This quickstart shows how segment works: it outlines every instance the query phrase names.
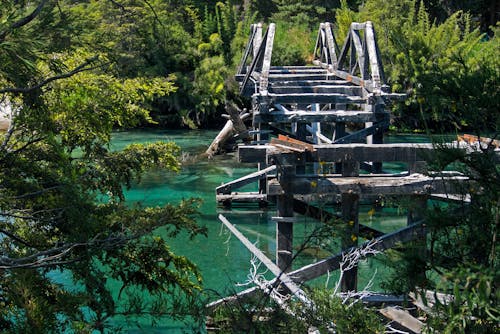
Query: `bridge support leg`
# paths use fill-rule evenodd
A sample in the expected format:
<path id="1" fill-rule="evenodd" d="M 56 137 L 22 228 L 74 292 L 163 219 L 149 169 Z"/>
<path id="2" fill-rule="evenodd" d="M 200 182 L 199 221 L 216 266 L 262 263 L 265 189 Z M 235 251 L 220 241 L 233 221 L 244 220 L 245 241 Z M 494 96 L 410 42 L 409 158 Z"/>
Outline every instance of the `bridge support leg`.
<path id="1" fill-rule="evenodd" d="M 407 221 L 407 225 L 410 226 L 424 219 L 425 217 L 425 212 L 427 208 L 427 195 L 416 195 L 411 197 L 411 202 L 410 207 L 408 211 Z M 422 285 L 426 280 L 425 267 L 426 269 L 426 247 L 425 232 L 424 237 L 421 241 L 421 245 L 415 249 L 415 256 L 418 261 L 418 267 L 416 271 L 417 275 L 412 278 L 417 284 Z"/>
<path id="2" fill-rule="evenodd" d="M 291 264 L 293 259 L 293 218 L 294 214 L 293 205 L 293 195 L 287 191 L 287 182 L 295 177 L 295 166 L 283 166 L 279 172 L 281 174 L 279 177 L 284 190 L 284 194 L 277 196 L 277 200 L 276 205 L 277 205 L 276 238 L 276 263 L 282 272 L 288 273 L 292 268 Z"/>
<path id="3" fill-rule="evenodd" d="M 346 249 L 357 245 L 358 244 L 357 240 L 359 232 L 358 214 L 359 212 L 359 195 L 352 193 L 344 193 L 341 195 L 342 205 L 342 217 L 346 227 L 345 229 L 345 233 L 342 239 L 342 249 Z M 348 271 L 344 272 L 341 283 L 341 291 L 344 292 L 357 290 L 357 267 L 356 267 Z"/>

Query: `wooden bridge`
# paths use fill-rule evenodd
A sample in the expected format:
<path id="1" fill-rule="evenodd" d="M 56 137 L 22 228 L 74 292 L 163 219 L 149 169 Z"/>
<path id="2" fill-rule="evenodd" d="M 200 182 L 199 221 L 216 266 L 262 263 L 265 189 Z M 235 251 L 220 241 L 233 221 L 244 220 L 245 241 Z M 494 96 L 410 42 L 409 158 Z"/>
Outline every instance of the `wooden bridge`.
<path id="1" fill-rule="evenodd" d="M 451 181 L 468 182 L 466 178 L 456 173 L 441 173 L 437 175 L 424 175 L 425 158 L 433 152 L 432 144 L 383 144 L 383 135 L 389 125 L 390 117 L 385 104 L 394 99 L 403 99 L 404 95 L 391 93 L 386 84 L 373 23 L 352 23 L 342 48 L 338 47 L 330 23 L 321 23 L 318 33 L 313 62 L 310 66 L 271 66 L 275 25 L 271 23 L 263 35 L 262 24 L 252 25 L 250 37 L 236 75 L 241 94 L 252 99 L 252 127 L 239 133 L 251 137 L 252 142 L 238 146 L 238 158 L 240 162 L 258 163 L 258 171 L 244 177 L 222 185 L 216 189 L 216 200 L 225 206 L 240 202 L 276 203 L 276 209 L 276 255 L 275 262 L 269 259 L 252 244 L 222 214 L 219 218 L 275 276 L 274 284 L 282 283 L 289 293 L 299 298 L 306 298 L 299 285 L 312 279 L 338 269 L 343 255 L 347 250 L 363 246 L 358 244 L 358 236 L 367 239 L 376 239 L 376 249 L 381 251 L 424 236 L 423 211 L 429 198 L 456 199 Z M 293 249 L 293 228 L 297 213 L 323 221 L 337 218 L 344 222 L 347 234 L 356 236 L 344 241 L 338 254 L 296 270 L 292 271 Z M 408 215 L 408 226 L 391 233 L 383 233 L 358 223 L 360 199 L 373 200 L 380 196 L 404 196 L 413 198 L 416 204 Z M 355 267 L 343 276 L 342 291 L 352 291 L 357 289 L 357 271 Z M 384 173 L 383 162 L 400 162 L 406 164 L 406 171 L 398 174 Z M 335 214 L 317 206 L 318 198 L 327 199 L 325 203 L 341 202 L 341 211 Z M 257 287 L 215 302 L 208 307 L 215 307 L 224 303 L 256 293 Z M 252 183 L 258 183 L 258 192 L 242 192 L 237 189 Z"/>

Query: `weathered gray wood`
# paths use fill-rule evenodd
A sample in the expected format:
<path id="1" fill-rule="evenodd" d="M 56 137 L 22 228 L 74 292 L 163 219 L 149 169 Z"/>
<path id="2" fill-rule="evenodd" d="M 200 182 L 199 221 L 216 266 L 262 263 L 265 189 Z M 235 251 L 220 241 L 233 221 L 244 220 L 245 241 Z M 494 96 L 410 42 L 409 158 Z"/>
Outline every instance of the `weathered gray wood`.
<path id="1" fill-rule="evenodd" d="M 307 87 L 320 86 L 351 86 L 356 87 L 345 80 L 335 80 L 284 80 L 283 81 L 279 80 L 275 80 L 270 83 L 270 86 L 279 86 L 283 87 L 290 86 L 298 86 L 302 87 L 307 86 Z"/>
<path id="2" fill-rule="evenodd" d="M 345 122 L 362 123 L 377 120 L 377 116 L 372 112 L 358 111 L 328 110 L 324 111 L 313 112 L 308 111 L 299 111 L 277 112 L 256 115 L 255 118 L 260 122 L 267 122 L 288 123 L 295 122 L 300 123 L 320 122 L 324 123 L 333 122 Z"/>
<path id="3" fill-rule="evenodd" d="M 382 315 L 391 320 L 396 322 L 405 328 L 406 328 L 417 334 L 421 333 L 424 325 L 424 323 L 416 318 L 410 315 L 408 311 L 399 308 L 391 307 L 387 307 L 379 310 Z"/>
<path id="4" fill-rule="evenodd" d="M 234 132 L 238 135 L 239 139 L 244 141 L 248 141 L 250 137 L 248 133 L 248 130 L 243 121 L 251 115 L 245 114 L 238 108 L 234 102 L 227 101 L 224 109 L 228 112 L 231 122 L 232 120 Z"/>
<path id="5" fill-rule="evenodd" d="M 267 201 L 267 196 L 266 194 L 262 194 L 255 192 L 234 192 L 236 193 L 226 194 L 216 194 L 216 201 L 220 203 L 227 202 L 245 202 L 243 203 L 252 202 L 260 202 Z"/>
<path id="6" fill-rule="evenodd" d="M 404 143 L 392 144 L 373 144 L 356 143 L 352 144 L 330 144 L 312 145 L 316 153 L 308 153 L 305 157 L 307 162 L 340 162 L 347 157 L 352 160 L 361 162 L 378 160 L 388 162 L 405 162 L 409 163 L 417 161 L 422 162 L 431 155 L 434 149 L 432 144 L 408 144 Z M 266 156 L 280 153 L 276 148 L 270 145 L 239 145 L 238 150 L 239 162 L 262 162 L 266 161 Z"/>
<path id="7" fill-rule="evenodd" d="M 258 24 L 253 25 L 254 31 L 254 37 L 252 41 L 253 45 L 253 57 L 256 58 L 258 53 L 258 51 L 262 43 L 262 23 L 258 23 Z"/>
<path id="8" fill-rule="evenodd" d="M 227 140 L 233 136 L 233 131 L 234 129 L 232 120 L 228 120 L 223 128 L 215 138 L 205 152 L 206 155 L 210 158 L 214 156 L 220 149 Z"/>
<path id="9" fill-rule="evenodd" d="M 265 179 L 268 173 L 274 172 L 277 166 L 273 165 L 266 168 L 250 174 L 222 185 L 216 188 L 216 194 L 230 194 L 232 190 L 237 189 L 263 178 Z"/>
<path id="10" fill-rule="evenodd" d="M 274 40 L 275 30 L 275 23 L 270 23 L 268 27 L 267 36 L 262 67 L 260 78 L 259 86 L 259 90 L 261 94 L 266 94 L 268 87 L 268 81 L 271 64 L 272 53 Z"/>
<path id="11" fill-rule="evenodd" d="M 369 194 L 391 195 L 420 194 L 443 193 L 447 191 L 451 193 L 459 193 L 460 189 L 454 190 L 452 184 L 469 182 L 467 177 L 450 177 L 446 178 L 438 177 L 435 178 L 419 174 L 413 174 L 408 176 L 393 177 L 375 177 L 367 176 L 340 178 L 326 178 L 315 176 L 298 176 L 288 184 L 288 190 L 294 194 L 309 194 L 318 193 L 320 194 L 354 192 L 362 195 Z M 272 178 L 268 182 L 268 195 L 278 195 L 284 192 L 278 181 Z"/>
<path id="12" fill-rule="evenodd" d="M 285 86 L 271 85 L 269 88 L 269 92 L 275 94 L 309 94 L 313 93 L 320 94 L 340 94 L 356 96 L 361 96 L 363 92 L 363 88 L 358 86 L 338 85 L 327 85 L 305 86 Z"/>
<path id="13" fill-rule="evenodd" d="M 269 96 L 273 103 L 289 104 L 290 103 L 306 104 L 315 103 L 339 103 L 358 104 L 362 104 L 367 102 L 365 98 L 357 96 L 350 96 L 342 94 L 323 94 L 307 93 L 299 94 L 301 93 L 293 94 L 278 94 L 270 93 Z"/>
<path id="14" fill-rule="evenodd" d="M 365 35 L 367 46 L 368 56 L 370 64 L 371 80 L 375 91 L 380 91 L 382 86 L 384 83 L 383 73 L 381 70 L 382 65 L 379 61 L 380 57 L 378 53 L 378 49 L 377 45 L 375 38 L 375 34 L 372 22 L 368 21 L 366 23 Z"/>
<path id="15" fill-rule="evenodd" d="M 276 277 L 280 281 L 284 284 L 291 294 L 295 296 L 302 302 L 304 302 L 308 305 L 312 305 L 312 303 L 301 288 L 293 282 L 293 280 L 276 265 L 259 249 L 250 242 L 242 233 L 237 230 L 235 226 L 230 223 L 223 215 L 219 215 L 218 217 L 221 222 L 243 243 L 245 247 L 265 265 Z"/>
<path id="16" fill-rule="evenodd" d="M 337 59 L 338 48 L 333 33 L 333 28 L 331 24 L 332 23 L 326 22 L 324 28 L 325 28 L 327 47 L 329 51 L 329 63 L 332 65 L 333 69 L 336 69 L 338 60 Z"/>

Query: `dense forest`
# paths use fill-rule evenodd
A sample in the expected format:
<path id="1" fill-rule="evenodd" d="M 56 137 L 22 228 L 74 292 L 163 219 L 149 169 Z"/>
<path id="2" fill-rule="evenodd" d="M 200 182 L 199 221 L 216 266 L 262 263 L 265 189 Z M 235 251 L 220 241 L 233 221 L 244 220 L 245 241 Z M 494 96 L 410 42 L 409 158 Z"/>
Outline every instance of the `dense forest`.
<path id="1" fill-rule="evenodd" d="M 196 224 L 197 200 L 186 200 L 179 204 L 153 208 L 126 205 L 123 192 L 150 167 L 178 170 L 180 150 L 174 143 L 134 144 L 120 152 L 110 150 L 111 131 L 122 128 L 152 127 L 219 128 L 227 101 L 232 101 L 243 107 L 250 103 L 239 98 L 233 75 L 247 40 L 251 22 L 277 23 L 273 61 L 277 64 L 305 64 L 310 60 L 319 22 L 334 22 L 337 41 L 341 44 L 351 22 L 374 21 L 387 79 L 393 91 L 409 94 L 406 102 L 393 105 L 392 131 L 470 132 L 498 137 L 500 89 L 499 2 L 492 0 L 473 1 L 415 0 L 319 0 L 295 1 L 274 0 L 214 1 L 180 0 L 37 0 L 3 0 L 0 7 L 0 109 L 10 123 L 0 135 L 0 331 L 22 333 L 107 331 L 113 316 L 144 315 L 177 318 L 196 313 L 194 305 L 202 288 L 200 275 L 194 262 L 169 250 L 168 240 L 149 233 L 162 225 L 172 238 L 181 233 L 202 237 L 207 229 Z M 491 153 L 472 158 L 445 151 L 435 167 L 440 170 L 458 163 L 466 174 L 478 181 L 477 205 L 459 217 L 465 222 L 460 228 L 450 223 L 458 218 L 439 211 L 429 213 L 436 225 L 432 263 L 416 263 L 410 251 L 398 260 L 431 270 L 444 279 L 447 290 L 462 291 L 468 301 L 438 310 L 445 322 L 435 321 L 434 328 L 450 332 L 487 333 L 498 329 L 499 309 L 497 232 L 500 202 L 499 170 Z M 54 270 L 71 272 L 76 289 L 65 289 L 50 278 Z M 428 282 L 395 280 L 391 289 L 405 292 Z M 106 284 L 107 276 L 121 283 L 118 303 Z M 346 332 L 375 332 L 381 329 L 370 323 L 363 329 L 350 329 Z M 363 324 L 363 309 L 346 314 Z M 149 306 L 140 302 L 137 291 L 150 296 Z M 444 229 L 437 228 L 442 221 L 450 222 Z M 471 224 L 480 218 L 481 226 Z M 338 304 L 331 308 L 343 311 Z"/>

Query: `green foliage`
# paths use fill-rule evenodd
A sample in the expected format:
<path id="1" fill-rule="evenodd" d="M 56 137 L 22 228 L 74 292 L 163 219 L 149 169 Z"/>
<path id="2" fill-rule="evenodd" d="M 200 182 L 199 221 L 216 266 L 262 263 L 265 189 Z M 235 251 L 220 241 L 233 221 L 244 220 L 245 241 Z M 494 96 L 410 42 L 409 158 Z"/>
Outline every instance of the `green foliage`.
<path id="1" fill-rule="evenodd" d="M 428 322 L 428 332 L 433 333 L 437 332 L 442 333 L 494 333 L 499 330 L 500 314 L 499 304 L 500 300 L 500 294 L 498 290 L 499 275 L 498 270 L 493 270 L 492 268 L 474 264 L 463 263 L 464 264 L 445 274 L 438 286 L 441 291 L 448 291 L 452 293 L 453 299 L 448 302 L 441 302 L 438 300 L 434 308 L 435 312 L 430 318 Z"/>
<path id="2" fill-rule="evenodd" d="M 470 16 L 461 12 L 456 12 L 441 24 L 433 23 L 423 3 L 418 4 L 414 1 L 384 1 L 372 0 L 367 2 L 358 15 L 359 20 L 373 20 L 378 32 L 378 39 L 389 81 L 395 91 L 406 91 L 410 95 L 405 107 L 396 111 L 403 127 L 428 127 L 432 129 L 461 130 L 487 127 L 493 131 L 498 125 L 495 118 L 495 103 L 499 98 L 499 89 L 495 82 L 500 70 L 500 64 L 497 57 L 490 57 L 494 52 L 498 53 L 499 43 L 496 36 L 486 41 L 477 29 L 473 29 Z"/>
<path id="3" fill-rule="evenodd" d="M 276 30 L 273 49 L 272 62 L 273 65 L 306 65 L 309 61 L 314 48 L 315 37 L 314 35 L 316 30 L 310 30 L 306 24 L 294 24 L 289 21 L 276 21 Z"/>
<path id="4" fill-rule="evenodd" d="M 295 301 L 291 301 L 288 313 L 273 302 L 265 302 L 269 297 L 263 296 L 241 303 L 235 307 L 227 306 L 219 308 L 213 319 L 224 333 L 306 333 L 309 328 L 317 328 L 321 333 L 330 331 L 333 327 L 337 333 L 384 333 L 385 326 L 377 314 L 377 310 L 368 308 L 361 303 L 343 303 L 340 297 L 331 295 L 331 291 L 324 289 L 315 289 L 307 292 L 314 305 L 314 311 Z"/>
<path id="5" fill-rule="evenodd" d="M 0 11 L 0 99 L 2 107 L 13 109 L 13 119 L 8 131 L 0 133 L 0 210 L 2 214 L 0 248 L 0 331 L 15 333 L 112 331 L 116 317 L 132 317 L 147 314 L 156 319 L 189 315 L 190 308 L 183 303 L 194 299 L 201 287 L 201 277 L 195 265 L 183 256 L 173 253 L 168 246 L 169 240 L 183 232 L 192 237 L 207 232 L 194 221 L 200 201 L 192 200 L 151 208 L 125 204 L 124 190 L 137 181 L 148 168 L 162 168 L 174 172 L 179 170 L 179 149 L 175 144 L 162 142 L 142 145 L 130 145 L 118 153 L 110 149 L 110 132 L 117 127 L 128 127 L 151 122 L 149 112 L 159 98 L 164 98 L 175 91 L 172 78 L 146 66 L 152 54 L 139 50 L 168 30 L 155 18 L 167 13 L 166 3 L 152 1 L 150 10 L 145 3 L 123 2 L 123 8 L 109 1 L 98 2 L 46 1 L 39 11 L 29 2 L 5 1 Z M 140 25 L 133 24 L 141 14 L 152 19 Z M 123 293 L 113 296 L 111 292 L 117 284 Z M 138 295 L 146 295 L 148 304 L 139 303 Z M 60 36 L 72 43 L 58 41 Z M 61 284 L 61 276 L 65 277 L 66 285 Z"/>

